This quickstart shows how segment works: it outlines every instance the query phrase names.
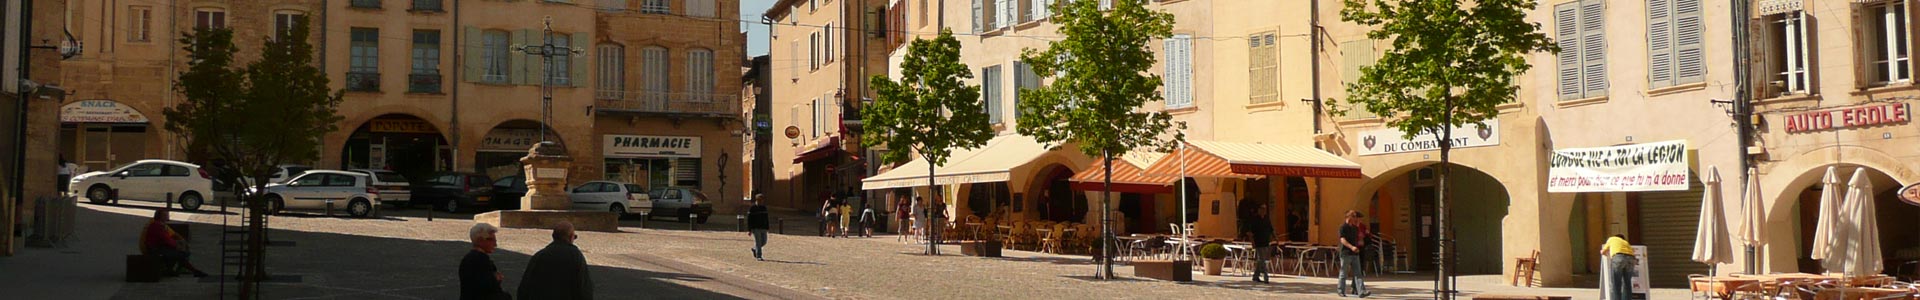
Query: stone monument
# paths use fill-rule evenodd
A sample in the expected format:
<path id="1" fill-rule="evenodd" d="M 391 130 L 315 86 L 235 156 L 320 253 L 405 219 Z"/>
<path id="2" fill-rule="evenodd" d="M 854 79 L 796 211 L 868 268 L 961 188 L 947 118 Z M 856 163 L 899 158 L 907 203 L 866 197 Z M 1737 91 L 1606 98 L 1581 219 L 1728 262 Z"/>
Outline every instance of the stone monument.
<path id="1" fill-rule="evenodd" d="M 600 211 L 570 211 L 571 201 L 567 193 L 567 175 L 572 159 L 554 142 L 540 142 L 529 150 L 529 155 L 521 159 L 529 192 L 520 201 L 521 210 L 506 210 L 483 213 L 474 217 L 476 222 L 487 223 L 503 228 L 549 228 L 562 221 L 572 222 L 577 230 L 617 232 L 618 216 L 612 212 Z M 508 199 L 495 199 L 502 202 Z"/>

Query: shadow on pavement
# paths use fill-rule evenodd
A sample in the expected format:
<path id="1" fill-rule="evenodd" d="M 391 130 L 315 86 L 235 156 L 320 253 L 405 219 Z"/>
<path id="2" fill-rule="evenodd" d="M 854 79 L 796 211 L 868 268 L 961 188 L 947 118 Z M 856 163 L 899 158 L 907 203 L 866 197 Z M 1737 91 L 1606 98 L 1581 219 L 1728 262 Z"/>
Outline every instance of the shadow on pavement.
<path id="1" fill-rule="evenodd" d="M 1042 256 L 1036 256 L 1032 257 L 1012 257 L 990 258 L 997 260 L 1019 262 L 1043 262 L 1058 265 L 1097 265 L 1097 263 L 1090 258 L 1066 257 Z"/>
<path id="2" fill-rule="evenodd" d="M 453 299 L 458 297 L 458 264 L 471 246 L 468 242 L 415 240 L 282 230 L 273 230 L 268 234 L 276 240 L 297 241 L 298 247 L 267 247 L 268 273 L 275 276 L 297 275 L 303 278 L 298 283 L 263 283 L 263 299 L 323 298 L 424 299 Z M 742 299 L 734 296 L 698 289 L 680 283 L 713 280 L 706 276 L 683 273 L 653 271 L 595 265 L 590 267 L 596 296 L 607 299 Z M 154 283 L 126 283 L 112 299 L 216 299 L 222 291 L 218 281 L 205 283 L 190 277 L 173 277 Z M 511 293 L 515 293 L 531 254 L 502 250 L 493 253 L 493 259 L 508 279 L 503 286 Z M 190 249 L 220 249 L 217 225 L 195 223 Z M 111 212 L 83 206 L 78 212 L 80 218 L 97 218 L 120 224 L 142 224 L 148 217 Z M 213 250 L 192 253 L 192 263 L 210 273 L 220 274 L 219 254 Z M 548 236 L 507 235 L 502 240 L 538 239 L 543 246 Z M 125 254 L 135 254 L 132 240 L 126 242 Z M 123 272 L 97 276 L 118 278 Z"/>
<path id="3" fill-rule="evenodd" d="M 131 201 L 118 201 L 111 203 L 95 204 L 81 200 L 79 205 L 92 205 L 154 211 L 163 208 L 165 204 L 157 202 Z M 210 205 L 202 205 L 199 210 L 191 211 L 184 210 L 178 207 L 174 207 L 170 208 L 170 213 L 175 214 L 202 215 L 238 215 L 238 207 L 232 208 L 232 211 L 221 211 L 220 206 Z M 145 205 L 126 204 L 127 202 L 140 203 Z"/>

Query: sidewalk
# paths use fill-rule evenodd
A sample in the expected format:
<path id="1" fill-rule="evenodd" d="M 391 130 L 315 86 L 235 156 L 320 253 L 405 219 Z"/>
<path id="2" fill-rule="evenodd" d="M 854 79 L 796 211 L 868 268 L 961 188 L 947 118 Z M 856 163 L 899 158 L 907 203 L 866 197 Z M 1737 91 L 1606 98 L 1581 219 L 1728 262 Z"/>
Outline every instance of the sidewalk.
<path id="1" fill-rule="evenodd" d="M 137 238 L 152 214 L 152 207 L 125 206 L 131 211 L 136 210 L 145 216 L 136 216 L 129 214 L 103 214 L 83 205 L 76 214 L 75 232 L 66 245 L 57 245 L 53 248 L 38 248 L 18 247 L 21 251 L 14 257 L 0 257 L 0 291 L 5 291 L 7 299 L 110 299 L 125 286 L 124 256 L 138 253 Z M 218 237 L 213 227 L 195 226 L 190 234 L 197 245 L 202 240 Z M 171 216 L 178 220 L 192 219 L 217 216 L 210 213 L 189 213 L 176 211 Z M 196 254 L 193 260 L 198 266 L 208 266 L 216 261 L 217 254 Z M 164 281 L 195 281 L 191 276 L 162 279 Z M 218 271 L 207 267 L 207 271 Z"/>

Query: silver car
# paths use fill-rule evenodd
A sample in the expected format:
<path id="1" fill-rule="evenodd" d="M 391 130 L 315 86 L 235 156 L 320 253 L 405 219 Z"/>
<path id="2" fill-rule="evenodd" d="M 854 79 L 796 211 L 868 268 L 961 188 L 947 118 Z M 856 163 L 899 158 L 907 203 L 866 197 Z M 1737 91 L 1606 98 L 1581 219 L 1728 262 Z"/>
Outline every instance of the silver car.
<path id="1" fill-rule="evenodd" d="M 372 186 L 372 177 L 365 174 L 356 172 L 325 170 L 306 171 L 284 183 L 268 185 L 263 192 L 268 202 L 270 212 L 279 212 L 290 209 L 316 210 L 325 209 L 345 209 L 352 217 L 367 217 L 371 215 L 375 206 L 380 205 L 379 191 Z"/>

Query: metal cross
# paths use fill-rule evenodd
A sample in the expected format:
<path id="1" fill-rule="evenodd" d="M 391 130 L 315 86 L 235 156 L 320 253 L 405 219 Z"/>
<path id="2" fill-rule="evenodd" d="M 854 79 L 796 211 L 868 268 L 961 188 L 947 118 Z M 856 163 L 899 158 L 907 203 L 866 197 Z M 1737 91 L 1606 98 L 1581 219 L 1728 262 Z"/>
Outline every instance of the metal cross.
<path id="1" fill-rule="evenodd" d="M 546 16 L 543 21 L 543 38 L 539 45 L 516 45 L 510 46 L 513 50 L 540 57 L 545 71 L 541 92 L 541 125 L 539 138 L 541 142 L 548 142 L 546 133 L 552 124 L 552 111 L 551 107 L 555 74 L 552 60 L 556 57 L 578 56 L 584 54 L 584 49 L 572 47 L 568 45 L 556 45 L 552 43 L 553 39 L 552 20 L 551 16 Z M 570 78 L 570 80 L 583 80 L 578 78 Z M 569 45 L 574 42 L 570 38 Z"/>

